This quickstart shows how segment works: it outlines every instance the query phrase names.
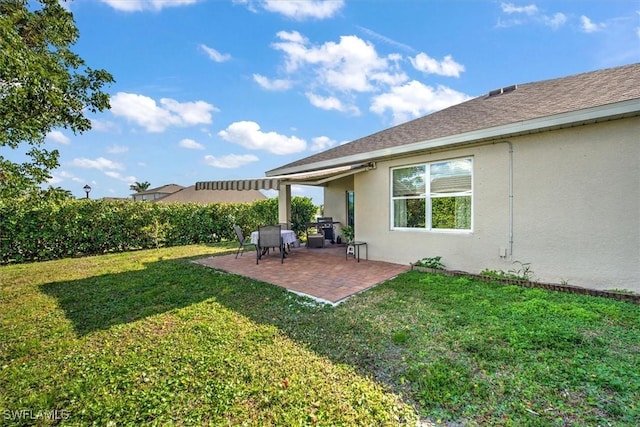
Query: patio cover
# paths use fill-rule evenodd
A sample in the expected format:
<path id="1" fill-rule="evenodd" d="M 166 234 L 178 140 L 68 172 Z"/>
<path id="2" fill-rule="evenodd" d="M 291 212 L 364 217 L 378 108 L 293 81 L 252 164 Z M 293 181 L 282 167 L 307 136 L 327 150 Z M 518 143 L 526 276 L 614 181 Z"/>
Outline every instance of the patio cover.
<path id="1" fill-rule="evenodd" d="M 375 164 L 370 162 L 369 163 L 348 165 L 344 166 L 300 173 L 260 178 L 234 180 L 212 181 L 202 181 L 196 183 L 196 191 L 201 190 L 279 190 L 281 185 L 290 185 L 295 184 L 316 186 L 323 185 L 327 182 L 357 173 L 366 171 L 375 168 Z"/>

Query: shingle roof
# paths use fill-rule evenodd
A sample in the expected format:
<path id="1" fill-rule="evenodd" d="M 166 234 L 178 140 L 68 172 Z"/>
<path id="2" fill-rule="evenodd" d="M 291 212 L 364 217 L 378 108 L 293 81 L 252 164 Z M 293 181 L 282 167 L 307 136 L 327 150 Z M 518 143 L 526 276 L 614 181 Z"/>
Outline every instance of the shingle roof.
<path id="1" fill-rule="evenodd" d="M 437 112 L 373 134 L 296 161 L 267 172 L 267 175 L 280 172 L 286 169 L 302 167 L 320 162 L 333 161 L 350 156 L 398 147 L 413 143 L 432 140 L 445 137 L 562 114 L 629 100 L 638 100 L 640 111 L 640 63 L 590 72 L 554 79 L 505 87 L 504 93 L 480 96 Z"/>
<path id="2" fill-rule="evenodd" d="M 216 190 L 196 191 L 195 184 L 181 189 L 173 193 L 159 199 L 154 200 L 155 202 L 168 203 L 176 202 L 209 204 L 210 203 L 236 203 L 253 202 L 259 200 L 263 200 L 267 198 L 264 194 L 257 190 L 235 191 L 237 190 Z"/>
<path id="3" fill-rule="evenodd" d="M 141 195 L 154 194 L 170 194 L 180 190 L 184 188 L 183 186 L 175 184 L 169 184 L 153 188 L 141 192 L 133 193 L 137 196 Z"/>

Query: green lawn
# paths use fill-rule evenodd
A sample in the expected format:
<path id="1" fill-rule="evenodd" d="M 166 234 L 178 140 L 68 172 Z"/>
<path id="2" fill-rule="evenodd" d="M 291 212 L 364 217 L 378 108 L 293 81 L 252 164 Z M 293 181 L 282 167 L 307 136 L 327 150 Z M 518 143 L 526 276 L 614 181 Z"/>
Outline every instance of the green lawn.
<path id="1" fill-rule="evenodd" d="M 0 424 L 139 425 L 252 425 L 259 426 L 324 425 L 415 425 L 418 417 L 447 425 L 577 425 L 637 426 L 640 422 L 640 306 L 611 300 L 414 272 L 410 272 L 332 308 L 289 293 L 277 287 L 193 264 L 189 260 L 226 251 L 226 247 L 189 246 L 120 254 L 0 267 Z"/>

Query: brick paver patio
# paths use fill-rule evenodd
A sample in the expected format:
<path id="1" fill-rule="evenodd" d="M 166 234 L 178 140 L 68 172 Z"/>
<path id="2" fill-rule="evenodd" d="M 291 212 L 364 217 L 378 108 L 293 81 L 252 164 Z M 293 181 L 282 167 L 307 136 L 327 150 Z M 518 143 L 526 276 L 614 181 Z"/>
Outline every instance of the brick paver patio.
<path id="1" fill-rule="evenodd" d="M 248 251 L 235 260 L 235 254 L 211 257 L 195 261 L 200 264 L 269 283 L 309 296 L 321 301 L 336 304 L 357 293 L 374 286 L 410 269 L 410 265 L 402 265 L 364 259 L 364 251 L 361 252 L 361 258 L 359 263 L 351 256 L 345 260 L 345 245 L 330 245 L 326 248 L 310 249 L 304 247 L 294 248 L 281 265 L 279 253 L 264 256 L 256 266 L 255 251 Z"/>

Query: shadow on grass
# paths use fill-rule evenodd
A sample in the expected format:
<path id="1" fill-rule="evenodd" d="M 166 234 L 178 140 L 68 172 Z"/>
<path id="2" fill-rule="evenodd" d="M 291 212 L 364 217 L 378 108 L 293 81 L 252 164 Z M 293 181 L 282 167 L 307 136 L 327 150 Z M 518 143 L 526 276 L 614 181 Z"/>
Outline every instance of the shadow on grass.
<path id="1" fill-rule="evenodd" d="M 246 282 L 245 286 L 251 287 L 251 280 L 236 277 L 229 281 L 229 276 L 223 273 L 206 270 L 190 264 L 190 258 L 180 259 L 162 260 L 143 264 L 145 269 L 89 277 L 78 280 L 54 282 L 39 286 L 42 292 L 56 299 L 60 308 L 64 310 L 68 319 L 72 322 L 78 335 L 84 335 L 97 331 L 107 329 L 115 325 L 138 321 L 147 317 L 196 304 L 210 298 L 222 297 L 241 282 Z"/>
<path id="2" fill-rule="evenodd" d="M 292 339 L 309 347 L 317 353 L 339 363 L 348 363 L 357 368 L 363 368 L 370 374 L 379 356 L 379 343 L 389 342 L 373 324 L 353 316 L 347 303 L 335 308 L 313 303 L 310 299 L 293 294 L 280 287 L 245 277 L 191 263 L 189 258 L 167 260 L 145 263 L 145 268 L 141 270 L 94 276 L 79 280 L 55 282 L 41 285 L 41 291 L 57 300 L 59 306 L 73 324 L 76 333 L 80 336 L 189 306 L 210 299 L 257 323 L 276 326 Z"/>
<path id="3" fill-rule="evenodd" d="M 476 294 L 468 280 L 423 276 L 416 272 L 409 272 L 352 298 L 335 308 L 317 304 L 277 286 L 195 264 L 184 258 L 145 263 L 145 269 L 45 284 L 40 290 L 56 299 L 80 336 L 211 300 L 258 324 L 273 325 L 294 341 L 335 363 L 350 365 L 359 373 L 385 384 L 403 395 L 407 403 L 422 402 L 424 410 L 448 408 L 454 413 L 462 406 L 472 412 L 493 394 L 493 384 L 482 377 L 473 378 L 480 385 L 477 390 L 471 386 L 472 371 L 466 366 L 473 359 L 473 366 L 500 373 L 504 366 L 527 363 L 513 378 L 499 377 L 506 390 L 523 384 L 518 375 L 539 379 L 526 384 L 532 396 L 564 387 L 570 390 L 566 395 L 551 396 L 563 405 L 577 404 L 567 398 L 583 392 L 585 382 L 592 383 L 597 376 L 593 374 L 584 379 L 574 373 L 580 369 L 586 374 L 600 371 L 604 385 L 598 388 L 598 396 L 609 396 L 610 383 L 621 389 L 604 419 L 618 420 L 638 413 L 624 408 L 628 401 L 636 401 L 637 385 L 623 386 L 638 362 L 632 352 L 621 353 L 628 360 L 603 371 L 600 355 L 617 352 L 626 341 L 617 340 L 610 351 L 605 345 L 611 338 L 634 333 L 637 317 L 634 306 L 609 301 L 605 304 L 580 296 L 553 294 L 547 299 L 544 291 L 497 285 L 483 285 L 484 292 Z M 518 399 L 510 401 L 498 390 L 505 403 L 498 399 L 493 404 L 505 404 L 504 410 L 527 425 L 540 425 L 539 415 L 520 410 Z M 592 409 L 581 399 L 581 416 L 590 417 Z M 401 380 L 403 373 L 413 374 L 414 388 Z M 564 362 L 557 364 L 538 363 L 541 356 Z M 450 353 L 447 345 L 462 348 L 461 354 Z M 421 278 L 431 278 L 432 286 L 421 285 Z M 490 406 L 481 408 L 485 417 L 494 409 Z M 591 325 L 591 318 L 612 320 Z M 512 301 L 504 307 L 497 303 L 504 299 Z M 574 414 L 567 409 L 566 418 L 571 420 Z M 626 316 L 616 314 L 627 310 L 632 314 Z M 202 308 L 216 310 L 216 304 Z M 535 329 L 528 328 L 529 323 L 538 325 Z M 462 402 L 473 400 L 468 408 Z M 434 381 L 421 383 L 432 376 Z"/>

